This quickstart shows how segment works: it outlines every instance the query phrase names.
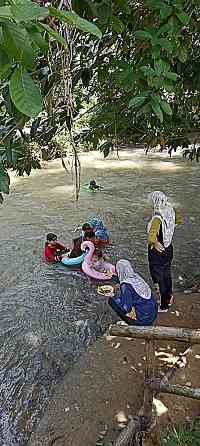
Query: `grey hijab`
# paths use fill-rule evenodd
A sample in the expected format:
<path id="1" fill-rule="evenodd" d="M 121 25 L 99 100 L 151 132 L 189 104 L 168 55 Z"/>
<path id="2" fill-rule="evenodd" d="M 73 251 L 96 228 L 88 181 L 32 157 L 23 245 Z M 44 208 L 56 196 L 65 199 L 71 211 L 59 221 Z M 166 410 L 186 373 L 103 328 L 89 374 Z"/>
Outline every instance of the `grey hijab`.
<path id="1" fill-rule="evenodd" d="M 116 269 L 120 283 L 127 283 L 131 285 L 134 289 L 138 295 L 145 299 L 150 299 L 151 297 L 151 290 L 149 286 L 141 276 L 134 271 L 129 261 L 125 260 L 120 260 L 117 262 Z"/>

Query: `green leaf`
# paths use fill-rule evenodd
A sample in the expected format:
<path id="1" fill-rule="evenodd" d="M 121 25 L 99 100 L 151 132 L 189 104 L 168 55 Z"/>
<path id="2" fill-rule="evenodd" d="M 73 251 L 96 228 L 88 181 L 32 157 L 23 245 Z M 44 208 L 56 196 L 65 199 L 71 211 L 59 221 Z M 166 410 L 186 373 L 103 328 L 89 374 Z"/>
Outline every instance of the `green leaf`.
<path id="1" fill-rule="evenodd" d="M 187 59 L 188 54 L 187 47 L 183 45 L 179 47 L 177 51 L 177 56 L 180 62 L 184 63 L 188 60 Z"/>
<path id="2" fill-rule="evenodd" d="M 159 100 L 162 109 L 167 115 L 172 116 L 172 111 L 171 106 L 167 102 L 160 99 L 160 102 Z"/>
<path id="3" fill-rule="evenodd" d="M 135 79 L 133 70 L 132 66 L 127 63 L 126 63 L 123 70 L 119 71 L 116 75 L 117 80 L 119 81 L 121 85 L 124 89 L 129 90 L 133 89 L 135 83 Z"/>
<path id="4" fill-rule="evenodd" d="M 171 32 L 173 33 L 177 33 L 180 29 L 180 25 L 179 20 L 175 17 L 177 16 L 172 16 L 171 18 L 170 16 L 169 23 L 168 21 L 170 28 Z"/>
<path id="5" fill-rule="evenodd" d="M 178 75 L 176 73 L 172 72 L 167 72 L 166 74 L 165 72 L 165 76 L 168 80 L 169 79 L 173 81 L 176 81 L 178 77 Z"/>
<path id="6" fill-rule="evenodd" d="M 3 25 L 4 49 L 10 56 L 14 58 L 15 62 L 19 62 L 26 67 L 31 67 L 34 59 L 34 51 L 31 45 L 28 34 L 25 28 L 22 27 L 13 23 L 14 24 Z"/>
<path id="7" fill-rule="evenodd" d="M 157 36 L 161 36 L 159 35 L 166 33 L 170 30 L 170 26 L 169 23 L 166 23 L 160 27 L 157 33 Z"/>
<path id="8" fill-rule="evenodd" d="M 98 23 L 99 23 L 101 27 L 106 26 L 112 14 L 112 0 L 101 0 L 100 3 L 95 2 L 96 6 L 96 15 L 98 18 Z"/>
<path id="9" fill-rule="evenodd" d="M 162 19 L 166 19 L 171 15 L 173 11 L 172 7 L 165 5 L 167 6 L 162 6 L 160 10 L 160 16 Z"/>
<path id="10" fill-rule="evenodd" d="M 1 48 L 0 49 L 0 71 L 3 66 L 4 65 L 9 64 L 10 59 L 9 58 L 6 52 Z"/>
<path id="11" fill-rule="evenodd" d="M 152 98 L 151 102 L 151 106 L 153 111 L 157 116 L 161 123 L 163 122 L 163 113 L 161 108 L 159 102 L 158 98 Z"/>
<path id="12" fill-rule="evenodd" d="M 0 162 L 0 192 L 7 194 L 9 194 L 9 190 L 10 180 L 9 176 L 2 162 Z"/>
<path id="13" fill-rule="evenodd" d="M 47 17 L 49 15 L 48 8 L 40 6 L 30 0 L 18 0 L 14 2 L 12 2 L 11 8 L 11 12 L 15 21 L 20 22 L 29 22 L 33 20 Z"/>
<path id="14" fill-rule="evenodd" d="M 5 18 L 9 19 L 12 18 L 12 14 L 11 9 L 9 6 L 3 6 L 1 7 L 0 8 L 0 18 Z"/>
<path id="15" fill-rule="evenodd" d="M 58 33 L 51 28 L 47 25 L 43 23 L 41 23 L 37 25 L 38 29 L 41 28 L 42 28 L 52 37 L 58 42 L 61 44 L 66 46 L 67 44 L 66 40 Z"/>
<path id="16" fill-rule="evenodd" d="M 144 105 L 140 108 L 137 111 L 137 115 L 136 113 L 137 117 L 138 117 L 142 115 L 149 114 L 151 111 L 152 110 L 149 101 L 148 103 Z"/>
<path id="17" fill-rule="evenodd" d="M 99 40 L 102 36 L 102 34 L 99 28 L 94 24 L 84 19 L 74 12 L 70 11 L 60 11 L 53 7 L 49 7 L 49 15 L 57 18 L 65 23 L 66 23 L 75 27 L 85 32 L 87 32 L 99 38 Z"/>
<path id="18" fill-rule="evenodd" d="M 177 11 L 176 15 L 180 21 L 183 25 L 188 25 L 188 24 L 190 21 L 190 17 L 183 11 L 182 11 L 178 13 Z"/>
<path id="19" fill-rule="evenodd" d="M 156 72 L 150 67 L 146 66 L 144 66 L 140 68 L 140 70 L 144 75 L 146 77 L 150 76 L 150 77 L 154 76 L 152 77 L 156 76 Z"/>
<path id="20" fill-rule="evenodd" d="M 27 116 L 32 117 L 36 117 L 42 110 L 42 98 L 39 89 L 38 89 L 30 76 L 26 70 L 16 69 L 12 75 L 10 80 L 9 89 L 11 98 L 14 104 L 18 110 Z"/>
<path id="21" fill-rule="evenodd" d="M 0 79 L 5 79 L 9 76 L 11 71 L 12 65 L 10 62 L 9 64 L 1 65 L 0 68 Z"/>
<path id="22" fill-rule="evenodd" d="M 159 75 L 163 73 L 164 73 L 168 72 L 170 68 L 170 64 L 166 62 L 162 59 L 158 59 L 160 60 L 155 61 L 154 65 L 155 69 Z"/>
<path id="23" fill-rule="evenodd" d="M 159 59 L 160 59 L 161 55 L 161 50 L 160 46 L 156 46 L 158 45 L 154 46 L 153 45 L 152 52 L 152 57 L 154 60 Z"/>
<path id="24" fill-rule="evenodd" d="M 169 51 L 170 52 L 174 51 L 173 50 L 173 46 L 172 42 L 164 38 L 161 38 L 157 39 L 157 44 L 158 44 L 163 48 Z"/>
<path id="25" fill-rule="evenodd" d="M 31 41 L 38 47 L 44 50 L 45 51 L 47 51 L 49 47 L 49 44 L 47 40 L 43 37 L 41 33 L 36 30 L 38 29 L 28 29 L 28 33 Z"/>
<path id="26" fill-rule="evenodd" d="M 111 23 L 113 30 L 117 33 L 121 34 L 124 30 L 124 24 L 117 18 L 119 17 L 112 16 L 111 19 Z"/>
<path id="27" fill-rule="evenodd" d="M 147 31 L 139 30 L 135 32 L 135 35 L 138 40 L 152 40 L 152 35 Z"/>
<path id="28" fill-rule="evenodd" d="M 136 96 L 130 99 L 129 103 L 129 107 L 131 107 L 136 108 L 140 106 L 144 103 L 147 98 L 146 94 L 145 96 L 140 95 L 142 96 Z"/>

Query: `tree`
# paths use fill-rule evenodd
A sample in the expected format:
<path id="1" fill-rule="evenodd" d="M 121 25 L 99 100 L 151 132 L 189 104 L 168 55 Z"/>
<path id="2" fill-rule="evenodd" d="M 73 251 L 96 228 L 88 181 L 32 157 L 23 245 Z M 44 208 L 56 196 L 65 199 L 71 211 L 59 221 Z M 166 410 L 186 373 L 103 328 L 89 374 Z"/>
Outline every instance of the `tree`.
<path id="1" fill-rule="evenodd" d="M 78 29 L 83 32 L 90 33 L 97 38 L 101 38 L 101 33 L 97 26 L 81 17 L 72 10 L 68 2 L 67 10 L 63 11 L 53 6 L 41 6 L 47 1 L 35 3 L 30 0 L 1 0 L 0 7 L 1 35 L 0 55 L 1 63 L 0 69 L 1 87 L 1 111 L 0 120 L 1 124 L 0 131 L 1 138 L 0 143 L 0 200 L 3 201 L 2 193 L 9 194 L 9 177 L 5 167 L 12 165 L 22 175 L 24 171 L 29 175 L 32 168 L 39 168 L 39 161 L 32 156 L 29 140 L 23 132 L 23 128 L 28 121 L 33 118 L 30 135 L 32 139 L 40 125 L 42 133 L 46 121 L 48 125 L 46 136 L 50 139 L 55 132 L 51 110 L 52 103 L 51 98 L 51 92 L 55 85 L 54 73 L 50 72 L 50 63 L 46 63 L 49 58 L 49 51 L 56 48 L 57 54 L 65 52 L 69 56 L 71 35 Z M 68 103 L 65 108 L 69 118 L 69 107 L 70 95 L 65 98 Z M 46 110 L 46 115 L 41 113 Z"/>
<path id="2" fill-rule="evenodd" d="M 178 145 L 188 146 L 188 134 L 199 128 L 199 87 L 198 64 L 200 56 L 199 47 L 199 1 L 190 2 L 183 0 L 147 0 L 143 2 L 125 1 L 112 2 L 112 9 L 107 8 L 107 15 L 103 23 L 97 21 L 99 28 L 104 29 L 103 38 L 99 44 L 97 54 L 93 52 L 93 65 L 90 61 L 90 77 L 92 81 L 89 94 L 96 94 L 97 105 L 90 121 L 91 129 L 86 136 L 96 147 L 103 137 L 111 139 L 122 138 L 126 135 L 135 142 L 140 140 L 146 144 L 147 149 L 159 143 L 163 146 L 168 146 L 170 151 Z M 109 153 L 105 144 L 106 149 L 105 156 Z M 199 151 L 195 152 L 198 160 Z"/>

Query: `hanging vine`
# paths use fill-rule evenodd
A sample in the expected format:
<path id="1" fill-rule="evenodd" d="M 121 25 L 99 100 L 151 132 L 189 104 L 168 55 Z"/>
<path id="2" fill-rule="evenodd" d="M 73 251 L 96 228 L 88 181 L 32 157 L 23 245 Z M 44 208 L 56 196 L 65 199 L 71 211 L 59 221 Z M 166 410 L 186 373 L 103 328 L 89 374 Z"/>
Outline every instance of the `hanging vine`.
<path id="1" fill-rule="evenodd" d="M 64 50 L 64 52 L 62 48 L 61 59 L 62 57 L 62 76 L 64 96 L 63 101 L 63 109 L 66 114 L 66 123 L 67 129 L 69 133 L 70 144 L 73 151 L 73 155 L 71 167 L 72 175 L 74 180 L 75 188 L 75 197 L 76 201 L 78 200 L 80 191 L 80 180 L 81 166 L 73 134 L 73 102 L 72 79 L 72 75 L 73 53 L 74 45 L 77 31 L 70 26 L 65 24 L 60 24 L 60 34 L 66 39 L 67 45 Z M 72 0 L 61 0 L 59 7 L 59 9 L 64 8 L 72 12 Z M 63 153 L 61 153 L 62 164 L 67 172 L 67 168 L 64 160 Z"/>

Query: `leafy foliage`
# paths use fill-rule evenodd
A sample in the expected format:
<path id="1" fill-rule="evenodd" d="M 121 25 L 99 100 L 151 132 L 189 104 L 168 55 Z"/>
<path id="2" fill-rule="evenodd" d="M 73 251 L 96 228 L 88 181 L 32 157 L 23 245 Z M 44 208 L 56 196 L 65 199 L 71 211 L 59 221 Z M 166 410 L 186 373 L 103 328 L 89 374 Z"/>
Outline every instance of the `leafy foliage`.
<path id="1" fill-rule="evenodd" d="M 178 445 L 187 446 L 198 446 L 200 443 L 200 430 L 199 421 L 198 419 L 193 422 L 191 426 L 187 425 L 180 425 L 176 427 L 168 434 L 167 439 L 163 442 L 161 446 L 180 446 Z"/>
<path id="2" fill-rule="evenodd" d="M 31 148 L 27 150 L 27 144 L 21 143 L 21 149 L 14 152 L 17 160 L 10 156 L 9 147 L 15 147 L 18 129 L 21 131 L 30 118 L 35 118 L 40 114 L 46 122 L 46 129 L 42 128 L 42 135 L 37 135 L 41 142 L 46 134 L 46 142 L 50 133 L 52 139 L 56 131 L 57 127 L 52 116 L 52 111 L 47 107 L 51 104 L 49 95 L 56 81 L 49 65 L 49 51 L 56 50 L 59 54 L 67 45 L 66 36 L 60 32 L 63 22 L 87 33 L 91 33 L 94 37 L 101 38 L 101 32 L 96 25 L 81 17 L 73 11 L 62 11 L 54 7 L 47 7 L 45 1 L 34 2 L 30 0 L 2 0 L 0 4 L 1 37 L 0 50 L 0 70 L 1 92 L 0 115 L 0 143 L 1 147 L 0 158 L 2 168 L 0 170 L 0 192 L 7 193 L 9 185 L 5 166 L 11 166 L 18 169 L 19 174 L 27 173 L 29 175 L 32 168 L 39 168 L 41 164 L 35 159 Z M 32 123 L 31 129 L 32 139 L 34 123 Z M 37 132 L 35 125 L 35 136 Z"/>

